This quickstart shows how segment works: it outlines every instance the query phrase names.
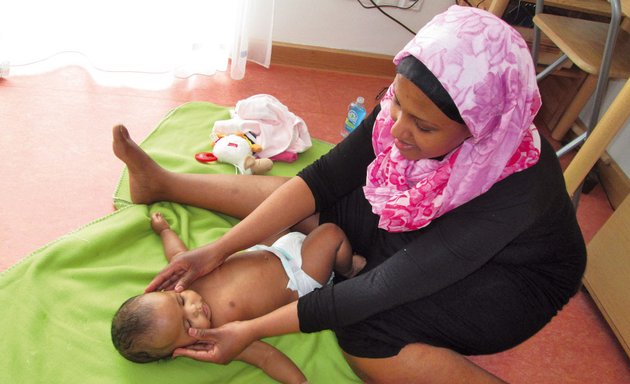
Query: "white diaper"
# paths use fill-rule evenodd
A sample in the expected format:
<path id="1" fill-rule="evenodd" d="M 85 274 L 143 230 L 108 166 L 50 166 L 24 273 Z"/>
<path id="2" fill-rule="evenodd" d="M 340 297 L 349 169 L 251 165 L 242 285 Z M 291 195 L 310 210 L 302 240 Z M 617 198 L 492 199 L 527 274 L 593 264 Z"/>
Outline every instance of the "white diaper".
<path id="1" fill-rule="evenodd" d="M 265 250 L 271 252 L 277 256 L 281 261 L 289 280 L 287 288 L 298 292 L 299 298 L 317 288 L 321 288 L 323 286 L 301 269 L 302 261 L 301 248 L 306 236 L 299 232 L 290 232 L 279 239 L 270 246 L 262 245 L 256 245 L 247 250 Z M 332 281 L 333 276 L 332 274 L 328 282 Z"/>

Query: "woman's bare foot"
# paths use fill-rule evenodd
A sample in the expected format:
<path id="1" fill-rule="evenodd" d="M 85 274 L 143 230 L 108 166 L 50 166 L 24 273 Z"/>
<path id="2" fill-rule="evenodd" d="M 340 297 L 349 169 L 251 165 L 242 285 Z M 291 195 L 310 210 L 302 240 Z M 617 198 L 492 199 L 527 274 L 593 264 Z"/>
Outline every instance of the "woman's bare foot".
<path id="1" fill-rule="evenodd" d="M 128 130 L 122 125 L 117 125 L 113 127 L 113 150 L 115 155 L 126 164 L 128 170 L 129 176 L 131 198 L 133 203 L 142 204 L 149 204 L 160 200 L 160 193 L 161 189 L 159 181 L 161 176 L 167 172 L 162 168 L 143 151 L 130 137 Z"/>
<path id="2" fill-rule="evenodd" d="M 151 226 L 154 232 L 159 235 L 160 234 L 165 230 L 171 229 L 170 228 L 170 226 L 167 221 L 160 212 L 157 212 L 151 215 Z"/>

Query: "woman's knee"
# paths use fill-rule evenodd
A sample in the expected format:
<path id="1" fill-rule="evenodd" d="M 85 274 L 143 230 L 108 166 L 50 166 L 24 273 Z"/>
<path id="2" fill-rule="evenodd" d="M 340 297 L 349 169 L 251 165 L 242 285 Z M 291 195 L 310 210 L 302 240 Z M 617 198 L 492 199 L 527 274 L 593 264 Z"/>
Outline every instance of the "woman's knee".
<path id="1" fill-rule="evenodd" d="M 407 383 L 433 383 L 438 381 L 432 381 L 433 375 L 421 369 L 426 363 L 426 357 L 420 352 L 424 349 L 421 344 L 413 357 L 406 353 L 404 355 L 402 350 L 398 355 L 385 358 L 366 358 L 350 355 L 344 352 L 345 357 L 350 366 L 358 377 L 363 381 L 370 384 Z M 433 363 L 439 364 L 437 361 Z"/>
<path id="2" fill-rule="evenodd" d="M 363 358 L 350 355 L 344 352 L 344 356 L 357 376 L 366 383 L 382 384 L 395 383 L 428 383 L 432 384 L 460 382 L 473 383 L 504 383 L 499 379 L 456 352 L 443 348 L 434 347 L 426 344 L 414 343 L 406 346 L 395 356 L 387 358 Z"/>
<path id="3" fill-rule="evenodd" d="M 429 375 L 419 369 L 415 366 L 418 361 L 407 361 L 397 356 L 389 358 L 362 358 L 349 355 L 344 355 L 350 366 L 358 377 L 364 382 L 369 384 L 410 383 L 434 383 Z"/>

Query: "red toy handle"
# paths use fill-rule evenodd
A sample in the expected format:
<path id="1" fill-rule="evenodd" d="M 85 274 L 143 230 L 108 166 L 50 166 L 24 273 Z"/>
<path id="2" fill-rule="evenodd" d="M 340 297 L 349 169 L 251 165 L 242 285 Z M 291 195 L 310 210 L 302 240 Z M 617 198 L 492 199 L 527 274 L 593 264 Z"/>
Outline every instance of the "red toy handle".
<path id="1" fill-rule="evenodd" d="M 195 158 L 196 160 L 202 163 L 207 163 L 217 161 L 217 157 L 210 152 L 203 152 L 195 154 Z"/>

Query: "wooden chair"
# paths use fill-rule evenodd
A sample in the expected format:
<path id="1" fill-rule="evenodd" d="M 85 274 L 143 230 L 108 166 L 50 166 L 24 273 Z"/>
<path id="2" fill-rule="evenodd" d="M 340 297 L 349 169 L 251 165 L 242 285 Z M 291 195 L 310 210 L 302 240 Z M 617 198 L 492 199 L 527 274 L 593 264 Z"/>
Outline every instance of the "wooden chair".
<path id="1" fill-rule="evenodd" d="M 628 355 L 630 355 L 630 286 L 630 197 L 629 195 L 587 245 L 588 261 L 583 283 Z M 611 142 L 630 117 L 630 80 L 627 80 L 625 85 L 594 128 L 564 172 L 565 181 L 568 193 L 573 197 L 577 194 L 584 179 Z M 507 5 L 507 0 L 496 0 L 486 5 L 488 10 L 493 9 L 501 16 L 505 10 L 500 3 Z M 594 73 L 597 73 L 598 66 L 594 66 Z M 572 3 L 583 3 L 577 0 Z"/>
<path id="2" fill-rule="evenodd" d="M 511 3 L 510 0 L 457 0 L 458 5 L 470 6 L 486 10 L 500 17 L 504 17 Z M 545 36 L 540 36 L 536 46 L 538 50 L 537 58 L 538 64 L 547 65 L 551 64 L 557 60 L 562 54 L 555 45 Z M 516 25 L 514 27 L 523 37 L 529 46 L 533 49 L 534 29 Z M 537 0 L 520 0 L 526 3 L 535 4 Z M 564 63 L 561 68 L 570 68 L 571 63 Z M 577 77 L 572 74 L 568 74 L 569 77 Z"/>
<path id="3" fill-rule="evenodd" d="M 630 0 L 611 0 L 612 10 L 610 4 L 604 0 L 579 0 L 574 1 L 564 0 L 537 0 L 534 21 L 536 34 L 534 39 L 533 56 L 537 60 L 537 47 L 541 30 L 566 55 L 539 75 L 539 79 L 543 78 L 562 62 L 562 59 L 568 59 L 588 75 L 577 93 L 552 131 L 552 137 L 557 140 L 562 139 L 577 119 L 580 113 L 593 93 L 595 97 L 591 118 L 587 126 L 588 131 L 592 130 L 598 120 L 601 104 L 609 78 L 630 78 L 630 21 L 621 22 L 622 12 L 630 12 Z M 611 15 L 611 24 L 543 13 L 543 4 L 600 15 Z"/>
<path id="4" fill-rule="evenodd" d="M 627 354 L 630 355 L 630 286 L 630 196 L 627 196 L 622 203 L 587 245 L 587 266 L 583 281 L 584 285 L 613 331 Z M 574 195 L 589 171 L 630 117 L 630 79 L 629 79 L 568 166 L 564 173 L 567 189 L 570 195 Z"/>
<path id="5" fill-rule="evenodd" d="M 587 266 L 583 281 L 586 288 L 626 352 L 630 357 L 630 263 L 630 196 L 628 196 L 587 245 Z M 608 25 L 560 17 L 539 13 L 533 20 L 567 55 L 576 65 L 589 74 L 585 83 L 554 131 L 553 138 L 560 139 L 571 126 L 590 95 L 597 87 L 598 81 L 607 81 L 609 76 L 600 76 L 602 57 L 604 53 L 603 43 L 608 32 Z M 630 80 L 629 79 L 600 120 L 591 119 L 591 132 L 585 136 L 581 147 L 564 172 L 565 181 L 569 194 L 573 197 L 580 194 L 580 186 L 589 172 L 630 117 Z M 630 41 L 626 32 L 622 32 L 617 40 L 610 68 L 610 77 L 630 77 Z M 574 5 L 582 1 L 573 1 Z"/>

